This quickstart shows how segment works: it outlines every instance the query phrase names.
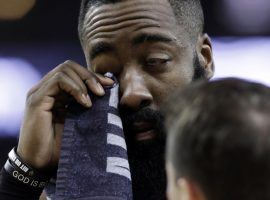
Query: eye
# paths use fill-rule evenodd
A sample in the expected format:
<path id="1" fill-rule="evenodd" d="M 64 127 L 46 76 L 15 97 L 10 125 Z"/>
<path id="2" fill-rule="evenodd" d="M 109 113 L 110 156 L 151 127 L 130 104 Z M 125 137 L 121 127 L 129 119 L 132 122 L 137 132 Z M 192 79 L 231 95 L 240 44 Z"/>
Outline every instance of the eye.
<path id="1" fill-rule="evenodd" d="M 154 66 L 163 65 L 170 61 L 169 59 L 164 59 L 156 58 L 152 58 L 147 60 L 147 65 L 150 66 Z"/>
<path id="2" fill-rule="evenodd" d="M 170 63 L 171 59 L 168 55 L 162 54 L 157 54 L 149 56 L 146 60 L 146 66 L 153 67 L 160 67 L 165 66 L 169 61 Z"/>

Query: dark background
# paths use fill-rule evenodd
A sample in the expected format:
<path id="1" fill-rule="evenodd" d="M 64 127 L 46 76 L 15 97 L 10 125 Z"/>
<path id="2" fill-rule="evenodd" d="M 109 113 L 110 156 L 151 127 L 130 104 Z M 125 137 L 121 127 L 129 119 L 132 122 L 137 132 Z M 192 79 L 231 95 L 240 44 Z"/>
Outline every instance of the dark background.
<path id="1" fill-rule="evenodd" d="M 30 12 L 23 20 L 12 22 L 0 22 L 1 31 L 0 32 L 0 42 L 13 42 L 46 41 L 69 41 L 78 42 L 77 35 L 77 23 L 80 1 L 76 0 L 72 1 L 60 0 L 39 0 Z M 207 32 L 212 36 L 222 36 L 243 35 L 249 36 L 253 34 L 248 32 L 239 34 L 239 33 L 231 31 L 226 25 L 220 23 L 219 20 L 218 13 L 222 11 L 222 6 L 219 0 L 203 0 L 202 2 L 205 12 L 206 23 L 205 27 Z M 260 33 L 260 35 L 270 35 L 270 30 Z"/>
<path id="2" fill-rule="evenodd" d="M 67 59 L 75 60 L 83 65 L 85 64 L 83 55 L 77 35 L 77 24 L 80 2 L 77 0 L 38 0 L 35 6 L 23 19 L 16 21 L 0 21 L 0 56 L 5 57 L 17 57 L 22 58 L 28 61 L 34 66 L 36 66 L 41 75 L 43 75 L 50 70 Z M 250 32 L 241 32 L 241 33 L 233 31 L 227 26 L 219 22 L 218 13 L 222 11 L 222 5 L 218 3 L 218 0 L 205 0 L 202 2 L 204 8 L 206 20 L 205 29 L 211 37 L 230 36 L 251 36 L 258 35 L 258 33 Z M 3 164 L 7 157 L 7 153 L 17 142 L 17 137 L 18 133 L 14 133 L 12 137 L 6 135 L 11 135 L 0 131 L 0 166 Z M 270 35 L 270 28 L 259 33 L 260 36 L 265 36 Z"/>
<path id="3" fill-rule="evenodd" d="M 0 34 L 0 41 L 2 42 L 43 41 L 70 41 L 77 42 L 77 20 L 79 11 L 80 1 L 52 0 L 47 0 L 45 1 L 38 1 L 35 6 L 32 10 L 23 20 L 12 22 L 1 22 L 0 25 L 1 29 Z M 209 0 L 203 2 L 206 13 L 206 30 L 212 35 L 226 35 L 231 34 L 223 28 L 218 24 L 213 16 L 213 0 Z"/>

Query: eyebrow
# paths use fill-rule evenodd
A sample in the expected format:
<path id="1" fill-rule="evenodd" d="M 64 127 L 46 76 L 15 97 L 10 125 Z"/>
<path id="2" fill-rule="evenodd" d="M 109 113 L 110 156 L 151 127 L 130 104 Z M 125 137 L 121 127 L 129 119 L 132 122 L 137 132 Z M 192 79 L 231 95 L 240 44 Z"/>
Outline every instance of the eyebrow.
<path id="1" fill-rule="evenodd" d="M 92 61 L 94 59 L 101 54 L 113 51 L 115 49 L 111 44 L 104 42 L 101 42 L 94 44 L 91 50 L 90 57 Z"/>
<path id="2" fill-rule="evenodd" d="M 161 34 L 150 34 L 144 33 L 135 37 L 132 41 L 132 45 L 135 46 L 141 44 L 145 42 L 162 42 L 169 43 L 177 41 L 175 40 L 177 39 Z M 91 50 L 90 56 L 91 60 L 93 60 L 98 56 L 101 54 L 114 51 L 115 49 L 110 43 L 104 42 L 101 42 L 94 44 Z"/>
<path id="3" fill-rule="evenodd" d="M 166 35 L 160 34 L 148 34 L 145 33 L 141 34 L 137 36 L 132 40 L 132 44 L 135 46 L 145 42 L 162 42 L 169 43 L 174 42 L 177 40 L 174 38 L 170 37 Z"/>

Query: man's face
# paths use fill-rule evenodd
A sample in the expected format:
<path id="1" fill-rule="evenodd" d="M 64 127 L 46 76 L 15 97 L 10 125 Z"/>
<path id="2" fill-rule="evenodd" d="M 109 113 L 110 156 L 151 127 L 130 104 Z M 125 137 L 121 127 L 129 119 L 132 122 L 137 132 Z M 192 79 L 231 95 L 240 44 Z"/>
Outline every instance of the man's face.
<path id="1" fill-rule="evenodd" d="M 161 105 L 164 101 L 176 88 L 183 87 L 192 81 L 193 73 L 194 50 L 188 38 L 180 35 L 179 32 L 185 32 L 177 24 L 172 10 L 169 4 L 166 0 L 129 0 L 113 4 L 108 4 L 90 8 L 86 15 L 84 27 L 83 46 L 88 65 L 94 72 L 103 74 L 107 72 L 111 72 L 118 77 L 120 85 L 120 109 L 122 116 L 125 132 L 132 143 L 142 143 L 150 141 L 158 137 L 160 126 L 155 122 L 162 119 L 158 111 Z"/>

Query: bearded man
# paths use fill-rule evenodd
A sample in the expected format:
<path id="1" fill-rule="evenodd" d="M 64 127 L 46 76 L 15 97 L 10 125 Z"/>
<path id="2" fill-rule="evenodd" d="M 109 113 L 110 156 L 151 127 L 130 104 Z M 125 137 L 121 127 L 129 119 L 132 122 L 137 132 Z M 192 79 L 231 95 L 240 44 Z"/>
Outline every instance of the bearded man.
<path id="1" fill-rule="evenodd" d="M 166 183 L 164 157 L 165 134 L 163 127 L 163 118 L 160 112 L 160 107 L 170 93 L 198 79 L 208 79 L 212 77 L 214 69 L 213 64 L 211 41 L 207 34 L 203 33 L 204 20 L 202 8 L 199 0 L 82 0 L 78 29 L 80 39 L 88 67 L 84 67 L 73 61 L 66 61 L 52 70 L 34 87 L 28 93 L 24 118 L 21 128 L 20 137 L 17 149 L 17 153 L 25 163 L 33 168 L 45 172 L 56 167 L 59 160 L 60 144 L 63 127 L 63 111 L 70 96 L 86 108 L 93 106 L 88 94 L 88 90 L 93 94 L 99 96 L 104 95 L 104 86 L 113 84 L 112 80 L 102 75 L 108 72 L 114 73 L 119 82 L 120 87 L 119 96 L 119 107 L 127 143 L 132 179 L 134 199 L 166 199 Z M 0 193 L 0 197 L 7 199 L 38 199 L 40 193 L 30 187 L 22 186 L 6 174 L 3 169 Z"/>

